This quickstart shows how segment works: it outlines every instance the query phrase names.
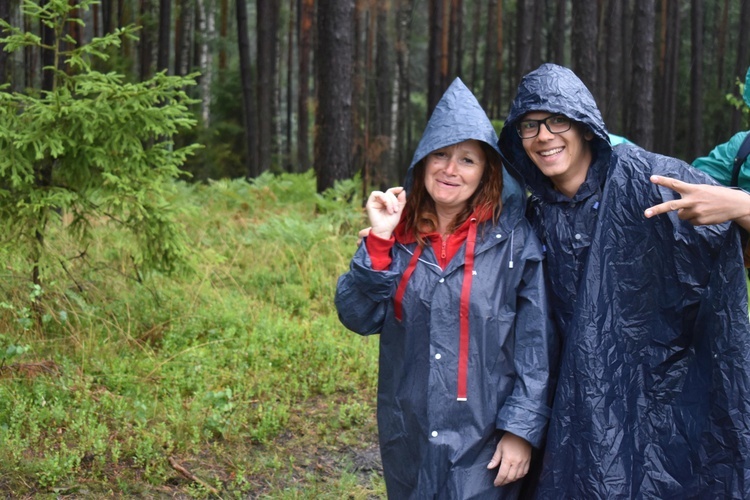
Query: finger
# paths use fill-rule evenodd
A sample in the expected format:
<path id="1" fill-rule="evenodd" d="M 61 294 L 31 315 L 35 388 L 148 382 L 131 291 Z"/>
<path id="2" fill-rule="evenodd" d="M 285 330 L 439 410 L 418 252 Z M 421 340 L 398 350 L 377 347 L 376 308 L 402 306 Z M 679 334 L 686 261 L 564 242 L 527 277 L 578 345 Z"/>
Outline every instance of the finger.
<path id="1" fill-rule="evenodd" d="M 493 484 L 496 486 L 501 486 L 511 482 L 510 476 L 511 470 L 513 466 L 506 462 L 502 462 L 500 466 L 498 473 L 495 480 Z"/>
<path id="2" fill-rule="evenodd" d="M 671 201 L 662 203 L 651 207 L 645 210 L 644 215 L 648 218 L 665 213 L 672 211 L 679 210 L 682 208 L 684 208 L 682 204 L 679 200 L 673 200 Z"/>
<path id="3" fill-rule="evenodd" d="M 496 449 L 490 461 L 487 466 L 488 470 L 496 467 L 500 464 L 502 455 L 500 449 Z"/>
<path id="4" fill-rule="evenodd" d="M 358 236 L 361 238 L 367 237 L 369 234 L 371 230 L 371 227 L 368 227 L 363 229 L 358 232 Z"/>
<path id="5" fill-rule="evenodd" d="M 682 194 L 686 193 L 690 191 L 693 185 L 673 178 L 662 176 L 652 175 L 650 179 L 652 183 L 666 187 L 678 192 L 678 193 Z"/>

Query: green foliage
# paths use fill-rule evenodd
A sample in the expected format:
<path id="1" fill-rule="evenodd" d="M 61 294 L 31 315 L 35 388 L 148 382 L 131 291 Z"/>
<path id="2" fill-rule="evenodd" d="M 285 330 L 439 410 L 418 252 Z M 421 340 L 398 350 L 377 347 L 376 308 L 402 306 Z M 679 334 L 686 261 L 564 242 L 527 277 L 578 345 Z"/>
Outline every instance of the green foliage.
<path id="1" fill-rule="evenodd" d="M 92 224 L 86 258 L 69 259 L 65 267 L 53 267 L 43 290 L 8 275 L 0 284 L 9 298 L 0 307 L 0 348 L 22 345 L 25 352 L 9 357 L 0 373 L 0 494 L 16 496 L 53 495 L 151 497 L 209 497 L 206 485 L 188 481 L 174 470 L 169 459 L 174 459 L 219 492 L 220 498 L 370 498 L 384 495 L 382 480 L 375 472 L 357 472 L 351 452 L 375 443 L 374 410 L 378 338 L 362 338 L 342 328 L 332 303 L 338 275 L 345 271 L 356 248 L 356 231 L 364 225 L 357 181 L 342 182 L 322 195 L 316 195 L 313 174 L 263 175 L 252 182 L 223 180 L 204 184 L 173 183 L 170 201 L 182 215 L 195 273 L 145 274 L 139 284 L 125 272 L 130 262 L 113 249 L 122 231 L 111 224 Z M 60 225 L 52 225 L 46 243 L 66 255 L 76 254 L 77 244 Z M 22 321 L 42 291 L 43 333 L 27 328 Z"/>
<path id="2" fill-rule="evenodd" d="M 744 124 L 744 128 L 750 127 L 750 108 L 743 98 L 745 90 L 745 82 L 737 78 L 735 82 L 738 88 L 737 95 L 728 92 L 725 97 L 727 102 L 736 109 L 741 110 Z"/>
<path id="3" fill-rule="evenodd" d="M 194 83 L 194 76 L 171 77 L 161 73 L 142 83 L 126 83 L 123 75 L 97 72 L 92 66 L 93 60 L 106 59 L 109 48 L 120 45 L 123 38 L 134 38 L 134 27 L 125 27 L 81 46 L 63 32 L 67 23 L 83 23 L 70 15 L 76 9 L 88 9 L 93 0 L 82 0 L 77 5 L 64 0 L 51 0 L 43 8 L 28 0 L 23 4 L 24 14 L 54 29 L 56 38 L 54 47 L 44 47 L 39 37 L 0 22 L 6 36 L 0 39 L 11 53 L 31 46 L 54 51 L 56 65 L 45 69 L 54 75 L 52 88 L 39 91 L 30 88 L 26 93 L 0 92 L 0 229 L 5 238 L 0 243 L 7 251 L 29 256 L 32 267 L 44 266 L 61 258 L 44 241 L 52 223 L 61 224 L 82 246 L 89 240 L 92 226 L 117 224 L 134 236 L 136 247 L 114 247 L 128 250 L 135 265 L 169 272 L 185 261 L 188 250 L 184 230 L 175 220 L 180 214 L 172 202 L 173 180 L 181 174 L 180 167 L 198 146 L 175 148 L 173 138 L 179 131 L 191 128 L 195 123 L 187 108 L 191 102 L 183 88 Z"/>

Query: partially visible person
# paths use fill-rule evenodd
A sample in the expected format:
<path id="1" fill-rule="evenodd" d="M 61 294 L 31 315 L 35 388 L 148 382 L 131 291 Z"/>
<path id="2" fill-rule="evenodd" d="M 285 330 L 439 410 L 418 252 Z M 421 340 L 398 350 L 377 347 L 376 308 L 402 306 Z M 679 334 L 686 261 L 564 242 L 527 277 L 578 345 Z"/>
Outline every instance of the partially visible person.
<path id="1" fill-rule="evenodd" d="M 611 146 L 604 123 L 591 93 L 571 70 L 547 63 L 523 78 L 500 136 L 501 151 L 520 174 L 532 194 L 527 214 L 544 245 L 553 311 L 562 339 L 561 364 L 540 479 L 536 492 L 537 498 L 652 498 L 750 498 L 750 325 L 738 227 L 730 223 L 695 227 L 671 212 L 648 220 L 643 215 L 646 208 L 680 201 L 674 191 L 650 182 L 651 176 L 668 177 L 695 184 L 712 184 L 711 178 L 679 160 L 652 153 L 631 145 Z"/>
<path id="2" fill-rule="evenodd" d="M 742 163 L 738 165 L 735 174 L 734 161 L 743 144 L 750 136 L 750 130 L 737 133 L 726 142 L 718 145 L 706 156 L 697 158 L 692 162 L 693 166 L 706 173 L 723 185 L 742 188 L 750 192 L 750 157 L 746 157 Z M 743 97 L 746 104 L 750 107 L 750 67 L 746 75 Z"/>
<path id="3" fill-rule="evenodd" d="M 335 301 L 340 320 L 346 327 L 362 335 L 380 333 L 380 348 L 377 415 L 383 470 L 389 498 L 490 499 L 517 497 L 530 464 L 532 447 L 540 446 L 545 436 L 552 390 L 550 368 L 556 365 L 556 338 L 551 327 L 542 268 L 542 249 L 524 216 L 525 193 L 502 166 L 492 125 L 472 93 L 457 79 L 448 89 L 431 116 L 407 174 L 406 189 L 396 187 L 371 193 L 365 206 L 371 227 L 350 263 L 350 270 L 339 278 Z"/>
<path id="4" fill-rule="evenodd" d="M 695 225 L 716 224 L 733 220 L 749 233 L 750 230 L 750 184 L 750 131 L 744 131 L 736 134 L 728 141 L 717 146 L 707 156 L 696 158 L 691 164 L 728 188 L 709 185 L 695 185 L 682 182 L 668 177 L 652 176 L 651 182 L 670 188 L 679 193 L 681 198 L 649 208 L 645 211 L 646 218 L 676 210 L 679 218 L 686 220 Z M 750 67 L 746 75 L 743 97 L 746 104 L 750 107 Z M 745 265 L 750 267 L 750 245 L 745 245 Z"/>

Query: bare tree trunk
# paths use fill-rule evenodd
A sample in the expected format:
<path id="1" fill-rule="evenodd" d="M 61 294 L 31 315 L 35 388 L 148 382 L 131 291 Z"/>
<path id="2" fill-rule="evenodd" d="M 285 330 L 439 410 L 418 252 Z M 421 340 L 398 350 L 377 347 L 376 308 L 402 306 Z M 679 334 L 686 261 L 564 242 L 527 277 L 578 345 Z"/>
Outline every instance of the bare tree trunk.
<path id="1" fill-rule="evenodd" d="M 726 43 L 729 21 L 728 23 L 729 15 L 729 10 L 730 0 L 724 0 L 721 18 L 717 31 L 718 45 L 716 57 L 718 62 L 717 81 L 720 89 L 725 83 L 724 68 Z"/>
<path id="2" fill-rule="evenodd" d="M 236 10 L 240 71 L 242 86 L 242 94 L 245 140 L 247 149 L 246 158 L 247 178 L 256 178 L 259 174 L 257 155 L 257 137 L 255 133 L 255 127 L 256 115 L 254 93 L 254 80 L 251 63 L 248 30 L 248 20 L 246 0 L 235 0 Z"/>
<path id="3" fill-rule="evenodd" d="M 489 116 L 494 117 L 500 116 L 502 112 L 502 77 L 504 68 L 503 65 L 503 2 L 499 1 L 497 6 L 496 25 L 496 54 L 495 65 L 497 77 L 495 78 L 493 96 L 494 106 L 487 110 Z"/>
<path id="4" fill-rule="evenodd" d="M 260 173 L 271 170 L 272 152 L 272 146 L 275 142 L 275 129 L 276 119 L 274 101 L 276 86 L 276 66 L 277 36 L 279 24 L 279 10 L 280 6 L 276 0 L 257 0 L 257 15 L 259 20 L 257 38 L 258 61 L 257 66 L 257 98 L 258 120 L 257 126 L 258 136 L 258 147 L 257 151 Z"/>
<path id="5" fill-rule="evenodd" d="M 427 93 L 428 97 L 427 106 L 427 116 L 429 117 L 442 95 L 443 91 L 441 73 L 441 64 L 443 56 L 442 51 L 443 27 L 444 13 L 443 8 L 444 4 L 443 0 L 429 0 L 429 34 L 427 82 Z"/>
<path id="6" fill-rule="evenodd" d="M 160 0 L 159 19 L 159 28 L 157 60 L 157 71 L 165 71 L 169 75 L 170 51 L 171 19 L 171 0 Z"/>
<path id="7" fill-rule="evenodd" d="M 478 76 L 478 54 L 480 31 L 480 23 L 482 6 L 482 2 L 478 0 L 475 0 L 473 13 L 471 50 L 471 75 L 468 84 L 471 88 L 476 88 Z"/>
<path id="8" fill-rule="evenodd" d="M 352 114 L 352 90 L 353 6 L 352 0 L 321 0 L 318 5 L 318 33 L 316 59 L 318 106 L 316 115 L 315 158 L 315 169 L 317 176 L 317 189 L 320 193 L 332 186 L 336 180 L 345 179 L 351 176 Z"/>
<path id="9" fill-rule="evenodd" d="M 567 8 L 568 0 L 557 0 L 555 15 L 555 20 L 551 36 L 550 38 L 552 42 L 551 58 L 552 62 L 562 65 L 565 65 L 565 48 L 567 40 L 566 41 Z"/>
<path id="10" fill-rule="evenodd" d="M 140 33 L 140 48 L 139 52 L 140 60 L 140 80 L 145 81 L 151 77 L 151 68 L 153 60 L 152 53 L 152 44 L 151 37 L 152 33 L 151 22 L 152 13 L 151 12 L 151 0 L 140 0 L 140 14 L 142 29 Z"/>
<path id="11" fill-rule="evenodd" d="M 496 52 L 498 32 L 497 33 L 496 12 L 498 6 L 498 2 L 503 0 L 488 0 L 486 14 L 486 23 L 485 48 L 483 63 L 484 70 L 483 81 L 483 87 L 481 97 L 481 105 L 486 110 L 490 109 L 493 104 L 492 99 L 494 94 L 495 80 L 498 75 L 495 70 L 494 66 L 498 56 Z"/>
<path id="12" fill-rule="evenodd" d="M 704 17 L 702 0 L 691 0 L 691 60 L 690 83 L 690 123 L 688 147 L 689 158 L 693 159 L 703 154 L 703 48 L 703 35 Z"/>
<path id="13" fill-rule="evenodd" d="M 450 57 L 448 73 L 448 80 L 443 84 L 449 85 L 454 76 L 462 77 L 463 41 L 463 0 L 451 0 L 449 39 L 449 50 Z"/>
<path id="14" fill-rule="evenodd" d="M 214 14 L 209 1 L 205 0 L 197 0 L 198 4 L 198 8 L 201 13 L 200 20 L 199 32 L 202 36 L 200 38 L 200 63 L 199 67 L 202 73 L 199 80 L 201 92 L 201 115 L 204 127 L 209 127 L 211 122 L 210 110 L 211 96 L 211 83 L 213 75 L 213 54 L 210 50 L 209 46 L 214 37 L 215 22 Z"/>
<path id="15" fill-rule="evenodd" d="M 658 121 L 655 151 L 672 156 L 674 155 L 674 147 L 676 122 L 677 86 L 679 51 L 680 25 L 680 15 L 678 2 L 665 2 L 666 7 L 663 19 L 665 25 L 663 40 L 663 52 L 661 61 L 659 85 L 660 95 L 658 101 Z"/>
<path id="16" fill-rule="evenodd" d="M 293 88 L 294 48 L 295 14 L 295 6 L 298 0 L 289 0 L 289 16 L 287 36 L 287 60 L 286 83 L 286 126 L 284 158 L 285 171 L 290 172 L 295 172 L 294 163 L 292 160 L 293 118 Z"/>
<path id="17" fill-rule="evenodd" d="M 397 0 L 396 27 L 396 46 L 397 84 L 396 108 L 392 123 L 395 124 L 393 137 L 391 143 L 398 153 L 395 162 L 397 169 L 397 177 L 399 181 L 404 178 L 410 157 L 411 147 L 411 129 L 409 125 L 412 117 L 409 104 L 410 97 L 409 63 L 410 59 L 409 36 L 415 0 Z"/>
<path id="18" fill-rule="evenodd" d="M 630 101 L 633 113 L 630 138 L 645 149 L 652 149 L 654 142 L 653 101 L 654 77 L 654 53 L 655 31 L 654 25 L 655 19 L 654 0 L 635 0 L 634 16 L 633 49 L 633 74 L 631 94 L 634 98 Z"/>
<path id="19" fill-rule="evenodd" d="M 113 32 L 113 8 L 113 0 L 102 0 L 101 5 L 102 27 L 102 34 L 107 34 Z"/>
<path id="20" fill-rule="evenodd" d="M 535 0 L 518 0 L 517 7 L 518 11 L 517 34 L 516 52 L 517 54 L 517 82 L 526 74 L 533 69 L 533 59 L 534 37 L 535 28 L 534 26 Z"/>
<path id="21" fill-rule="evenodd" d="M 598 22 L 597 3 L 592 1 L 574 1 L 572 7 L 572 31 L 571 38 L 572 68 L 590 90 L 598 102 L 601 101 L 597 85 L 597 54 Z"/>
<path id="22" fill-rule="evenodd" d="M 312 28 L 315 16 L 314 5 L 314 0 L 301 0 L 299 7 L 299 33 L 298 38 L 299 50 L 298 91 L 298 102 L 297 111 L 298 115 L 297 144 L 297 162 L 299 171 L 307 171 L 311 166 L 309 153 L 308 124 L 309 117 L 308 108 L 310 72 L 310 57 L 312 53 Z"/>
<path id="23" fill-rule="evenodd" d="M 393 85 L 392 64 L 390 56 L 393 49 L 388 36 L 388 30 L 390 18 L 390 1 L 379 1 L 377 5 L 376 39 L 375 82 L 376 113 L 375 126 L 375 132 L 379 157 L 376 163 L 376 168 L 382 173 L 381 177 L 384 186 L 390 186 L 398 183 L 398 171 L 392 160 L 393 152 L 389 147 L 390 138 L 392 134 L 392 127 L 390 107 L 393 101 Z"/>
<path id="24" fill-rule="evenodd" d="M 622 27 L 623 6 L 620 0 L 608 0 L 607 7 L 605 28 L 606 66 L 606 78 L 602 83 L 605 91 L 603 100 L 605 104 L 603 113 L 605 122 L 610 130 L 622 135 L 624 127 L 622 119 L 623 94 L 624 90 L 623 83 L 623 49 L 624 45 Z"/>
<path id="25" fill-rule="evenodd" d="M 189 60 L 188 51 L 189 44 L 185 43 L 186 34 L 188 31 L 186 27 L 188 14 L 189 10 L 185 0 L 176 0 L 176 14 L 174 34 L 174 74 L 181 76 L 187 74 L 186 63 Z"/>
<path id="26" fill-rule="evenodd" d="M 220 40 L 223 42 L 227 39 L 228 31 L 228 0 L 220 0 L 220 17 L 219 30 Z M 222 75 L 224 70 L 227 68 L 227 52 L 225 48 L 225 44 L 221 43 L 219 49 L 219 74 Z"/>

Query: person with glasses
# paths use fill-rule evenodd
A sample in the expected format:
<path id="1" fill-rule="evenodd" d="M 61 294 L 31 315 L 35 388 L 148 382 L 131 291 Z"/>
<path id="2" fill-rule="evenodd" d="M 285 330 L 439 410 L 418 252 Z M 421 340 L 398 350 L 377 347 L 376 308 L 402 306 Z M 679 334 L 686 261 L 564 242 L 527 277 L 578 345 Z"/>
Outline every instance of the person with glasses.
<path id="1" fill-rule="evenodd" d="M 645 218 L 646 208 L 681 200 L 673 190 L 651 182 L 652 176 L 673 178 L 690 184 L 713 184 L 711 178 L 680 160 L 652 153 L 631 144 L 611 146 L 603 119 L 589 90 L 570 69 L 547 63 L 522 78 L 498 142 L 507 164 L 523 178 L 531 194 L 526 214 L 546 249 L 546 264 L 553 314 L 561 335 L 561 362 L 541 473 L 535 493 L 537 498 L 750 498 L 750 327 L 739 228 L 730 223 L 696 227 L 672 213 Z"/>

